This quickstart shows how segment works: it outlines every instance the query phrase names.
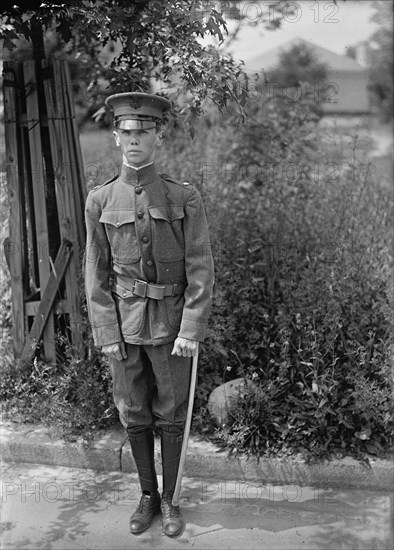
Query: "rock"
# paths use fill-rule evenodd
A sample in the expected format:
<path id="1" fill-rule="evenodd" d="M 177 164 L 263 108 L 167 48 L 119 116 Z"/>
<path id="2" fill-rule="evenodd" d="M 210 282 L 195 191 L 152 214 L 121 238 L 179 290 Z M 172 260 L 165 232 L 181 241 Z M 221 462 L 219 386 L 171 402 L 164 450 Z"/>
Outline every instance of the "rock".
<path id="1" fill-rule="evenodd" d="M 244 378 L 237 378 L 221 385 L 214 389 L 211 393 L 208 400 L 208 409 L 218 426 L 223 426 L 229 421 L 229 411 L 231 404 L 237 397 L 244 384 Z"/>

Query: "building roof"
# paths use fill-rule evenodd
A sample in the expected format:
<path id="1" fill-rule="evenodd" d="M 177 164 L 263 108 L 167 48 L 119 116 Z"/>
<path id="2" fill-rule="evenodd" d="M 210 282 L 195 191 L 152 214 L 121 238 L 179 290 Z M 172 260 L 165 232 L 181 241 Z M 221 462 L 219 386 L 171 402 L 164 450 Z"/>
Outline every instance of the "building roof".
<path id="1" fill-rule="evenodd" d="M 356 72 L 362 72 L 366 70 L 353 59 L 345 55 L 340 55 L 333 52 L 304 39 L 300 38 L 295 38 L 273 49 L 263 53 L 253 58 L 245 63 L 246 69 L 256 71 L 271 69 L 279 65 L 280 55 L 283 51 L 289 50 L 294 46 L 303 44 L 309 47 L 315 54 L 319 62 L 325 64 L 329 70 L 337 71 Z"/>

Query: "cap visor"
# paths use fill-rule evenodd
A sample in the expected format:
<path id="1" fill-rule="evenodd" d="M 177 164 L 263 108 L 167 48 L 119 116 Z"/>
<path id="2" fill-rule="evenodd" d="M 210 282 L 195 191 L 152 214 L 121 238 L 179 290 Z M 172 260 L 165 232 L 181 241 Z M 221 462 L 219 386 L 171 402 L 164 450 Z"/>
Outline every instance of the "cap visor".
<path id="1" fill-rule="evenodd" d="M 147 129 L 151 129 L 156 127 L 156 122 L 152 121 L 133 120 L 129 119 L 124 119 L 126 120 L 115 121 L 114 125 L 119 129 L 124 130 L 134 130 Z"/>

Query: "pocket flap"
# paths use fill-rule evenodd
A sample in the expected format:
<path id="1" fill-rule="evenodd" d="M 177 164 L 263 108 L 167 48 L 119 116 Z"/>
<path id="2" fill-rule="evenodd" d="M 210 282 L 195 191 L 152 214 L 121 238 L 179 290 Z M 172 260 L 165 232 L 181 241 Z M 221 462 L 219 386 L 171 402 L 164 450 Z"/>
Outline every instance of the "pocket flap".
<path id="1" fill-rule="evenodd" d="M 182 206 L 162 206 L 158 207 L 149 207 L 149 212 L 152 218 L 164 220 L 170 223 L 175 220 L 184 218 L 184 211 Z"/>
<path id="2" fill-rule="evenodd" d="M 99 221 L 102 223 L 110 224 L 116 227 L 119 227 L 127 223 L 131 223 L 135 222 L 135 210 L 104 210 L 101 214 Z"/>
<path id="3" fill-rule="evenodd" d="M 118 296 L 124 299 L 132 297 L 135 297 L 132 290 L 127 289 L 116 283 L 114 283 L 112 287 L 112 292 L 116 293 Z"/>

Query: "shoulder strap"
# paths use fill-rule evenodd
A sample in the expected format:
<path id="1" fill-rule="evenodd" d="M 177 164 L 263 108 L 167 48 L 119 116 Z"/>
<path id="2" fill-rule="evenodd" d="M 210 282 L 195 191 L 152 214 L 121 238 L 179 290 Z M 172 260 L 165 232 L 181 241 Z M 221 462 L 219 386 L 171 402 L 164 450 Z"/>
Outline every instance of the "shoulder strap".
<path id="1" fill-rule="evenodd" d="M 102 184 L 97 185 L 92 188 L 91 191 L 92 192 L 97 190 L 103 187 L 117 179 L 119 177 L 118 174 L 116 175 Z"/>
<path id="2" fill-rule="evenodd" d="M 185 182 L 181 183 L 175 180 L 165 173 L 160 173 L 159 176 L 167 181 L 178 184 L 179 185 L 184 185 L 186 186 L 191 184 L 189 182 Z"/>

